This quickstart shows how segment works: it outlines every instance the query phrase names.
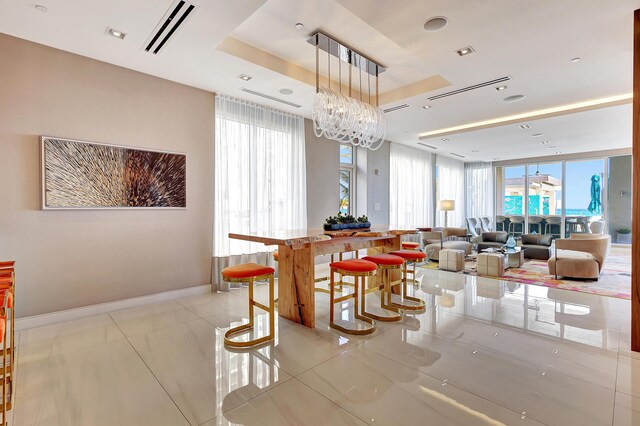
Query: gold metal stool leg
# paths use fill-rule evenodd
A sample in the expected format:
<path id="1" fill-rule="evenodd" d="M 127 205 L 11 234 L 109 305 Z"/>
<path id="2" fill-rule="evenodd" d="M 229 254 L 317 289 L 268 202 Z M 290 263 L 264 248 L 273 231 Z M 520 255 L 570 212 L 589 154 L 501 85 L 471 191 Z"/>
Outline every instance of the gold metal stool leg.
<path id="1" fill-rule="evenodd" d="M 375 323 L 372 319 L 362 316 L 359 311 L 360 288 L 364 289 L 364 282 L 365 275 L 351 274 L 345 271 L 339 271 L 332 268 L 330 275 L 330 327 L 348 334 L 359 335 L 367 335 L 373 333 L 376 328 Z M 335 305 L 350 299 L 354 299 L 354 316 L 355 318 L 371 325 L 371 327 L 364 329 L 350 329 L 339 325 L 334 322 Z M 353 276 L 355 281 L 354 292 L 350 294 L 336 298 L 334 292 L 336 285 L 334 278 L 334 273 L 339 273 L 342 279 L 346 275 Z M 361 286 L 358 285 L 358 278 L 361 278 Z"/>
<path id="2" fill-rule="evenodd" d="M 384 322 L 392 322 L 402 320 L 402 315 L 382 316 L 366 311 L 366 294 L 379 290 L 380 292 L 380 308 L 397 313 L 399 313 L 399 309 L 398 309 L 385 303 L 384 297 L 390 282 L 390 273 L 391 269 L 396 269 L 398 268 L 384 267 L 379 264 L 378 269 L 380 274 L 382 283 L 378 286 L 364 290 L 362 297 L 362 315 L 372 319 Z"/>
<path id="3" fill-rule="evenodd" d="M 402 279 L 391 283 L 388 289 L 387 295 L 388 299 L 388 304 L 394 307 L 405 310 L 417 311 L 425 309 L 425 302 L 421 299 L 414 297 L 408 296 L 407 285 L 408 263 L 410 262 L 405 262 L 402 268 Z M 393 302 L 391 289 L 395 286 L 400 284 L 402 288 L 402 298 L 415 303 L 415 304 L 408 305 L 400 303 Z"/>
<path id="4" fill-rule="evenodd" d="M 275 311 L 274 288 L 274 274 L 257 277 L 252 277 L 248 279 L 239 281 L 248 282 L 249 290 L 249 323 L 238 326 L 227 331 L 224 336 L 224 344 L 233 347 L 237 347 L 244 348 L 254 346 L 274 339 L 274 317 Z M 269 313 L 269 322 L 270 326 L 268 335 L 256 339 L 245 341 L 232 340 L 237 334 L 254 328 L 254 306 L 255 306 Z M 264 305 L 255 301 L 253 297 L 254 284 L 257 279 L 266 279 L 267 277 L 269 281 L 269 306 Z"/>

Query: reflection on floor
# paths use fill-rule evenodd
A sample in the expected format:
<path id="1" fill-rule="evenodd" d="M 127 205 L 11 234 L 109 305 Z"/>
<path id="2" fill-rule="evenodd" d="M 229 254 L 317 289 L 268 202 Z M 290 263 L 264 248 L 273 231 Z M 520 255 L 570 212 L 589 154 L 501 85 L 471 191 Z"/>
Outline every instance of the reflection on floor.
<path id="1" fill-rule="evenodd" d="M 280 425 L 405 424 L 459 425 L 640 425 L 640 357 L 630 352 L 630 303 L 624 300 L 435 271 L 424 270 L 417 293 L 426 300 L 428 308 L 422 313 L 406 316 L 401 323 L 381 323 L 374 335 L 359 337 L 346 336 L 328 329 L 328 295 L 317 294 L 317 328 L 311 330 L 280 318 L 276 342 L 245 352 L 231 352 L 223 346 L 223 333 L 231 325 L 246 320 L 246 289 L 196 296 L 24 331 L 19 336 L 16 403 L 13 415 L 14 425 L 209 425 L 238 424 Z M 257 320 L 258 331 L 268 326 L 264 315 Z M 266 296 L 266 286 L 258 287 L 258 298 Z M 346 321 L 350 314 L 346 306 L 341 315 Z"/>

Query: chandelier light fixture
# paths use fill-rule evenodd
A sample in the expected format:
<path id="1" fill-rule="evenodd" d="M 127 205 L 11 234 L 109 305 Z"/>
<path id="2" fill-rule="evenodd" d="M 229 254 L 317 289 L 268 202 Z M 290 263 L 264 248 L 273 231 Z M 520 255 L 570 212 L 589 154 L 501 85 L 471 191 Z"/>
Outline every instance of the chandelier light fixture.
<path id="1" fill-rule="evenodd" d="M 379 105 L 378 76 L 386 70 L 377 63 L 319 31 L 307 41 L 316 47 L 316 93 L 313 104 L 312 117 L 316 136 L 375 150 L 383 144 L 386 133 L 386 118 Z M 326 85 L 320 85 L 320 49 L 327 54 L 327 72 Z M 337 82 L 332 79 L 332 57 L 337 58 Z M 345 75 L 347 82 L 343 82 L 343 66 Z M 374 88 L 372 92 L 372 78 Z"/>

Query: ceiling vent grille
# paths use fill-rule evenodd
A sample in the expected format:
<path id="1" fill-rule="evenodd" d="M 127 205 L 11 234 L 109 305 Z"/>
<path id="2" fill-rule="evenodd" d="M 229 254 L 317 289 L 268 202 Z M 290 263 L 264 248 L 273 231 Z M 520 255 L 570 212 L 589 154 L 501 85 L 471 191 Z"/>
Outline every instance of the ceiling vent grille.
<path id="1" fill-rule="evenodd" d="M 190 3 L 183 0 L 176 0 L 156 26 L 153 32 L 145 43 L 144 48 L 145 51 L 153 54 L 157 54 L 163 49 L 176 33 L 185 23 L 188 18 L 193 15 L 197 7 Z"/>
<path id="2" fill-rule="evenodd" d="M 461 158 L 466 158 L 465 156 L 455 153 L 450 153 L 451 155 Z"/>
<path id="3" fill-rule="evenodd" d="M 301 105 L 296 104 L 288 101 L 271 96 L 270 95 L 259 92 L 244 88 L 240 88 L 243 92 L 247 93 L 267 99 L 287 105 L 293 107 L 297 108 L 301 108 Z"/>
<path id="4" fill-rule="evenodd" d="M 406 108 L 407 108 L 411 105 L 407 104 L 404 104 L 400 105 L 388 108 L 383 110 L 384 113 L 388 113 Z"/>
<path id="5" fill-rule="evenodd" d="M 438 148 L 432 145 L 426 144 L 427 143 L 418 142 L 418 145 L 424 146 L 431 149 L 437 150 Z"/>
<path id="6" fill-rule="evenodd" d="M 462 88 L 437 95 L 428 98 L 429 101 L 431 101 L 451 96 L 466 92 L 484 87 L 493 85 L 512 80 L 509 76 L 505 76 L 500 78 L 480 83 Z"/>

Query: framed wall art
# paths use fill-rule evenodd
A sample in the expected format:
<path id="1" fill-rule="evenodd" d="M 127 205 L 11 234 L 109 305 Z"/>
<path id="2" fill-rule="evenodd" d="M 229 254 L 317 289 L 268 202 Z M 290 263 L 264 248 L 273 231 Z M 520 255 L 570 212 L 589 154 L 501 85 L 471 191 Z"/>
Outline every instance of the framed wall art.
<path id="1" fill-rule="evenodd" d="M 146 150 L 128 147 L 42 136 L 41 143 L 42 183 L 42 209 L 167 208 L 186 208 L 186 154 Z"/>

